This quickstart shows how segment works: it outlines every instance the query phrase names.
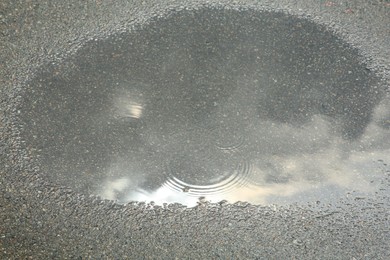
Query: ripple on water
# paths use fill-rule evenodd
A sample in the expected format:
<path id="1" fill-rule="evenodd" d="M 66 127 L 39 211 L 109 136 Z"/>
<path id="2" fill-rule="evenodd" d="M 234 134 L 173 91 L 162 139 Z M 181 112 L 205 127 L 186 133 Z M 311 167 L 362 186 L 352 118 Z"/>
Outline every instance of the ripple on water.
<path id="1" fill-rule="evenodd" d="M 217 174 L 212 178 L 207 178 L 200 184 L 198 184 L 194 181 L 199 180 L 198 175 L 191 180 L 187 180 L 181 176 L 181 174 L 176 171 L 175 174 L 171 171 L 170 171 L 166 181 L 163 185 L 177 192 L 184 192 L 185 196 L 206 197 L 214 195 L 220 195 L 228 192 L 234 189 L 238 189 L 243 186 L 247 185 L 248 181 L 248 176 L 251 170 L 251 164 L 247 161 L 243 160 L 238 162 L 234 165 L 230 165 L 235 168 L 230 168 L 225 171 L 222 175 L 219 168 L 215 173 L 209 167 L 206 174 Z M 192 171 L 198 167 L 191 167 Z M 168 170 L 172 169 L 169 166 Z"/>

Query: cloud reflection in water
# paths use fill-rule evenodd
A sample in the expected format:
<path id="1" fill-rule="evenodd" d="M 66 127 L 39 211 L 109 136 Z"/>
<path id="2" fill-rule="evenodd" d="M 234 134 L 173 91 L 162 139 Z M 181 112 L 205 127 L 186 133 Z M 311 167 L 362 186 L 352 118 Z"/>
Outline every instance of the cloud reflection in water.
<path id="1" fill-rule="evenodd" d="M 334 199 L 350 190 L 365 193 L 370 193 L 378 189 L 377 177 L 383 174 L 377 166 L 377 159 L 389 160 L 390 146 L 388 139 L 390 135 L 390 129 L 383 124 L 390 116 L 390 107 L 388 99 L 384 99 L 375 109 L 372 119 L 360 138 L 353 141 L 345 140 L 333 132 L 330 119 L 325 116 L 316 115 L 302 127 L 298 127 L 283 123 L 271 121 L 261 121 L 245 130 L 245 142 L 240 148 L 240 154 L 246 154 L 250 164 L 250 169 L 248 174 L 231 185 L 232 180 L 228 178 L 210 185 L 196 185 L 196 175 L 193 179 L 195 183 L 182 181 L 178 178 L 169 178 L 153 189 L 145 189 L 141 183 L 148 182 L 147 173 L 130 174 L 128 166 L 117 162 L 112 166 L 122 168 L 121 177 L 107 178 L 100 190 L 100 196 L 109 199 L 115 199 L 121 202 L 134 201 L 153 201 L 157 204 L 178 202 L 188 206 L 195 206 L 201 197 L 205 197 L 207 201 L 216 202 L 226 200 L 230 202 L 247 201 L 256 204 L 287 203 L 305 200 L 309 201 Z M 266 150 L 262 149 L 268 145 L 273 148 Z"/>

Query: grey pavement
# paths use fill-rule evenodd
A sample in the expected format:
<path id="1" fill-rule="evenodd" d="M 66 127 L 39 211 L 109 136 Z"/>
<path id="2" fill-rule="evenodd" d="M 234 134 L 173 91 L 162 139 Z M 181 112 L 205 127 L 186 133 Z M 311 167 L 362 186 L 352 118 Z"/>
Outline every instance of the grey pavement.
<path id="1" fill-rule="evenodd" d="M 247 10 L 281 12 L 325 26 L 331 32 L 358 52 L 360 61 L 379 78 L 386 99 L 389 95 L 390 71 L 390 2 L 385 0 L 369 1 L 358 0 L 352 1 L 283 0 L 271 1 L 148 1 L 22 1 L 2 0 L 0 7 L 0 259 L 234 259 L 390 259 L 390 161 L 388 150 L 384 152 L 384 157 L 374 158 L 373 171 L 379 172 L 380 178 L 375 179 L 377 190 L 368 196 L 352 191 L 330 201 L 315 200 L 287 205 L 253 205 L 245 202 L 229 203 L 211 203 L 200 201 L 196 207 L 190 208 L 177 204 L 158 206 L 150 204 L 132 202 L 123 205 L 88 194 L 76 191 L 53 181 L 37 168 L 30 143 L 23 139 L 20 121 L 24 89 L 37 73 L 51 66 L 60 66 L 63 60 L 76 54 L 88 42 L 101 40 L 116 34 L 129 32 L 136 26 L 147 26 L 151 18 L 161 18 L 180 11 L 208 8 L 228 10 Z"/>

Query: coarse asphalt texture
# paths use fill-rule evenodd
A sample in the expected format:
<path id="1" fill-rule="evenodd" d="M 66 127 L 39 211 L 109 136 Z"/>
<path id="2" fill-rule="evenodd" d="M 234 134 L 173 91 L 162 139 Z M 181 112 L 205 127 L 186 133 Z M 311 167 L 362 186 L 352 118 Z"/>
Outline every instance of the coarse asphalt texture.
<path id="1" fill-rule="evenodd" d="M 316 202 L 283 206 L 257 206 L 242 202 L 231 204 L 223 202 L 215 204 L 200 201 L 197 207 L 187 208 L 178 204 L 158 206 L 135 202 L 122 205 L 93 196 L 78 193 L 70 189 L 48 181 L 37 170 L 23 144 L 17 122 L 21 90 L 43 64 L 59 64 L 66 57 L 75 53 L 88 41 L 103 39 L 112 34 L 129 31 L 134 24 L 142 24 L 154 17 L 163 17 L 172 12 L 204 8 L 227 9 L 248 9 L 286 13 L 324 25 L 359 52 L 367 67 L 383 79 L 383 86 L 390 88 L 390 2 L 385 0 L 367 1 L 362 0 L 340 1 L 294 0 L 259 1 L 160 1 L 156 0 L 134 1 L 33 1 L 2 0 L 0 7 L 0 259 L 218 259 L 390 259 L 390 158 L 378 158 L 377 165 L 383 174 L 378 191 L 372 195 L 363 197 L 352 192 L 331 203 Z"/>

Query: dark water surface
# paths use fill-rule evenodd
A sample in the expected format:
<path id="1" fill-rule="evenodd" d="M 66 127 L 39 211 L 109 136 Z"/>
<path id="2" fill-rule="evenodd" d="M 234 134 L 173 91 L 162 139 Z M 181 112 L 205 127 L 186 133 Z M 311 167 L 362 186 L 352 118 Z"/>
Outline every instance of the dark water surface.
<path id="1" fill-rule="evenodd" d="M 259 204 L 300 202 L 322 200 L 334 200 L 352 191 L 367 194 L 376 190 L 383 174 L 378 162 L 390 162 L 390 99 L 378 86 L 379 81 L 359 60 L 357 52 L 344 44 L 329 32 L 307 21 L 280 14 L 230 11 L 205 10 L 180 12 L 165 19 L 153 21 L 148 25 L 103 41 L 91 41 L 76 54 L 58 66 L 47 67 L 27 86 L 20 115 L 24 125 L 22 134 L 40 169 L 48 180 L 87 194 L 95 194 L 124 203 L 133 200 L 163 202 L 178 202 L 192 206 L 202 197 L 211 201 L 246 201 Z"/>

